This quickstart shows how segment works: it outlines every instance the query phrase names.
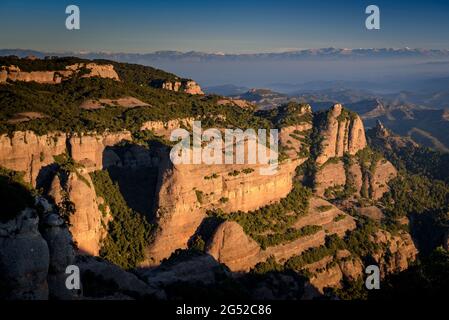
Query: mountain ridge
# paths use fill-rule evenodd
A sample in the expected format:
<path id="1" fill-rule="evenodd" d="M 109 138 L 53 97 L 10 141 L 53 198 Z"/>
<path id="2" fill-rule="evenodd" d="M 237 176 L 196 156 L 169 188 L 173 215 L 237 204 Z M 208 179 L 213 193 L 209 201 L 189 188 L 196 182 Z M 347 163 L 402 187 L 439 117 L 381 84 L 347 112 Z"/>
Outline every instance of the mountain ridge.
<path id="1" fill-rule="evenodd" d="M 411 57 L 438 58 L 445 58 L 449 57 L 449 49 L 393 48 L 355 48 L 351 49 L 345 48 L 320 48 L 296 50 L 280 52 L 246 53 L 210 53 L 198 51 L 186 51 L 164 50 L 155 51 L 144 53 L 111 52 L 95 51 L 84 51 L 46 52 L 37 50 L 25 49 L 0 49 L 0 55 L 16 55 L 20 56 L 35 55 L 39 57 L 50 56 L 62 56 L 73 55 L 83 57 L 98 58 L 102 57 L 111 59 L 113 57 L 132 58 L 177 59 L 200 59 L 209 60 L 213 59 L 220 60 L 234 60 L 238 58 L 249 59 L 269 59 L 286 58 L 290 59 L 320 57 L 318 58 L 328 57 L 349 58 L 353 57 L 364 58 L 398 58 Z"/>

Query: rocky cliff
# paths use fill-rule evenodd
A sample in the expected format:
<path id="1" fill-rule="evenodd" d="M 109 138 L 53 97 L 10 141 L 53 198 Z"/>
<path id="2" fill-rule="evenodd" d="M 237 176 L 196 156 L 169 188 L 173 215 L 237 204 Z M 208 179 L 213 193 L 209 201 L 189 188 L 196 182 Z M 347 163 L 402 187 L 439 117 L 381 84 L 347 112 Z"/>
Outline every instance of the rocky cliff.
<path id="1" fill-rule="evenodd" d="M 355 155 L 360 150 L 364 149 L 366 146 L 365 132 L 362 120 L 358 115 L 347 110 L 340 104 L 336 104 L 326 113 L 326 119 L 320 124 L 321 128 L 320 129 L 322 140 L 319 154 L 316 160 L 318 165 L 321 165 L 333 157 L 342 157 L 346 152 L 351 155 Z"/>
<path id="2" fill-rule="evenodd" d="M 104 237 L 106 233 L 107 220 L 109 217 L 103 216 L 99 209 L 99 202 L 91 178 L 85 169 L 78 169 L 73 172 L 63 173 L 55 176 L 48 193 L 59 207 L 65 206 L 64 201 L 70 201 L 73 205 L 73 212 L 70 213 L 69 219 L 70 231 L 80 253 L 97 256 L 99 254 L 101 241 Z"/>
<path id="3" fill-rule="evenodd" d="M 158 208 L 156 213 L 158 228 L 155 241 L 149 248 L 148 255 L 154 259 L 151 263 L 157 263 L 164 258 L 168 257 L 175 249 L 187 247 L 188 241 L 193 235 L 205 217 L 205 212 L 209 209 L 218 207 L 225 212 L 242 211 L 250 211 L 270 203 L 278 201 L 289 193 L 292 188 L 294 172 L 299 162 L 291 161 L 282 164 L 275 175 L 261 175 L 259 171 L 260 165 L 173 165 L 166 156 L 160 167 L 159 182 L 157 190 Z"/>
<path id="4" fill-rule="evenodd" d="M 60 132 L 55 132 L 40 136 L 30 131 L 20 132 L 14 132 L 11 136 L 4 134 L 0 136 L 0 166 L 13 170 L 25 173 L 24 177 L 25 181 L 36 187 L 37 182 L 46 172 L 45 168 L 49 168 L 54 162 L 54 156 L 64 153 L 66 150 L 67 134 Z"/>
<path id="5" fill-rule="evenodd" d="M 112 154 L 110 158 L 104 154 L 105 149 L 109 146 L 115 145 L 124 140 L 131 140 L 131 132 L 105 133 L 101 134 L 89 133 L 69 135 L 61 132 L 54 132 L 43 135 L 38 135 L 30 131 L 21 132 L 17 131 L 10 136 L 6 134 L 0 135 L 0 166 L 16 171 L 24 172 L 25 181 L 35 186 L 40 186 L 40 182 L 46 179 L 51 172 L 51 165 L 55 162 L 54 157 L 65 153 L 70 155 L 75 161 L 81 164 L 89 171 L 100 170 L 115 162 Z"/>
<path id="6" fill-rule="evenodd" d="M 12 137 L 5 135 L 0 136 L 0 166 L 16 171 L 23 172 L 25 181 L 38 188 L 44 187 L 47 193 L 60 205 L 66 200 L 74 204 L 74 212 L 70 217 L 70 230 L 80 251 L 93 255 L 98 255 L 101 240 L 104 236 L 106 223 L 98 208 L 98 199 L 92 182 L 88 173 L 96 170 L 100 170 L 116 164 L 122 164 L 120 158 L 111 150 L 106 151 L 106 147 L 115 145 L 123 141 L 132 140 L 129 132 L 94 134 L 68 135 L 60 132 L 39 136 L 32 132 L 15 132 Z M 68 154 L 81 168 L 68 173 L 59 172 L 54 158 L 63 154 Z"/>
<path id="7" fill-rule="evenodd" d="M 0 83 L 5 83 L 8 81 L 13 81 L 34 82 L 46 84 L 58 84 L 78 74 L 82 70 L 87 70 L 87 73 L 82 73 L 81 78 L 95 77 L 108 78 L 120 81 L 119 77 L 112 65 L 101 65 L 94 63 L 78 63 L 67 66 L 64 70 L 52 71 L 33 71 L 29 72 L 23 71 L 18 67 L 13 65 L 9 66 L 1 66 L 0 73 Z"/>

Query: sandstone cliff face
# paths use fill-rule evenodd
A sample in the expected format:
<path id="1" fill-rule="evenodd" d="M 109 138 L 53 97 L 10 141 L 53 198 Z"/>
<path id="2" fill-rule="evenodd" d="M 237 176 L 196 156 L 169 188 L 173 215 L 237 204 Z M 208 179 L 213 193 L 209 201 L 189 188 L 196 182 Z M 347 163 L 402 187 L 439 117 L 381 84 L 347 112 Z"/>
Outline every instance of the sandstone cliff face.
<path id="1" fill-rule="evenodd" d="M 75 161 L 85 166 L 89 172 L 102 169 L 106 166 L 113 164 L 114 159 L 109 158 L 104 152 L 106 147 L 115 145 L 124 140 L 131 140 L 131 133 L 126 131 L 115 133 L 91 134 L 85 134 L 70 136 L 64 133 L 58 132 L 54 132 L 40 136 L 30 131 L 15 131 L 11 137 L 5 134 L 0 136 L 0 166 L 16 171 L 20 171 L 25 173 L 24 177 L 25 181 L 36 187 L 42 179 L 48 178 L 51 173 L 50 167 L 54 162 L 54 156 L 66 153 L 70 154 Z"/>
<path id="2" fill-rule="evenodd" d="M 216 206 L 225 212 L 242 211 L 251 211 L 270 203 L 278 201 L 289 193 L 293 185 L 293 178 L 298 162 L 290 161 L 280 165 L 278 172 L 273 175 L 261 175 L 257 165 L 172 165 L 167 156 L 161 161 L 158 186 L 156 192 L 158 199 L 157 221 L 159 229 L 154 242 L 149 248 L 148 255 L 155 259 L 150 263 L 156 264 L 161 260 L 168 257 L 173 251 L 179 248 L 186 248 L 188 240 L 192 237 L 204 218 L 206 210 Z M 243 169 L 250 169 L 254 171 L 244 173 Z M 235 171 L 239 173 L 236 175 L 229 175 Z"/>
<path id="3" fill-rule="evenodd" d="M 318 165 L 321 165 L 331 158 L 336 157 L 342 157 L 346 151 L 353 156 L 360 150 L 364 149 L 366 146 L 366 141 L 363 123 L 358 115 L 347 114 L 347 111 L 343 109 L 342 104 L 335 104 L 328 112 L 326 121 L 323 125 L 322 132 L 323 141 L 321 143 L 321 151 L 316 160 Z"/>
<path id="4" fill-rule="evenodd" d="M 34 82 L 46 84 L 59 84 L 64 80 L 68 79 L 76 74 L 84 68 L 90 72 L 81 76 L 81 77 L 86 78 L 93 77 L 110 78 L 119 81 L 119 77 L 112 65 L 100 65 L 93 63 L 78 63 L 76 64 L 67 66 L 65 70 L 55 71 L 37 71 L 27 72 L 21 71 L 19 67 L 15 66 L 1 66 L 0 73 L 0 83 L 6 83 L 8 80 L 13 81 Z"/>
<path id="5" fill-rule="evenodd" d="M 90 177 L 87 173 L 117 164 L 123 164 L 114 152 L 105 152 L 107 146 L 113 146 L 124 140 L 131 140 L 131 134 L 126 132 L 95 134 L 86 134 L 70 136 L 63 133 L 57 132 L 39 136 L 32 132 L 25 132 L 15 132 L 11 138 L 6 135 L 0 135 L 0 166 L 13 170 L 24 172 L 25 181 L 36 187 L 41 187 L 43 179 L 52 181 L 48 193 L 55 199 L 56 203 L 61 203 L 65 197 L 75 205 L 75 213 L 70 219 L 71 226 L 70 230 L 80 250 L 93 255 L 98 255 L 100 247 L 100 242 L 105 232 L 101 222 L 102 216 L 98 209 L 97 197 Z M 61 181 L 58 176 L 54 176 L 55 172 L 54 157 L 65 153 L 70 154 L 74 160 L 85 167 L 81 171 L 72 173 L 65 181 Z"/>
<path id="6" fill-rule="evenodd" d="M 64 153 L 66 149 L 66 134 L 60 132 L 56 132 L 41 136 L 36 135 L 34 132 L 28 131 L 22 132 L 18 131 L 13 133 L 12 138 L 5 134 L 0 136 L 0 166 L 7 168 L 11 170 L 20 171 L 25 173 L 24 178 L 26 182 L 36 186 L 36 182 L 39 174 L 45 175 L 45 171 L 41 173 L 41 169 L 46 167 L 54 162 L 53 156 Z"/>
<path id="7" fill-rule="evenodd" d="M 325 114 L 326 118 L 321 120 L 321 124 L 319 128 L 322 139 L 320 147 L 320 151 L 316 159 L 317 171 L 314 176 L 315 188 L 317 195 L 331 199 L 343 191 L 351 193 L 353 197 L 362 197 L 376 200 L 382 197 L 383 194 L 388 191 L 388 182 L 397 175 L 397 171 L 391 163 L 384 159 L 376 160 L 374 154 L 368 163 L 362 163 L 366 158 L 365 154 L 371 152 L 367 147 L 363 123 L 359 116 L 344 109 L 340 104 L 336 104 Z M 347 155 L 349 163 L 345 165 L 342 156 Z"/>
<path id="8" fill-rule="evenodd" d="M 101 222 L 107 217 L 103 217 L 98 207 L 98 201 L 92 181 L 86 170 L 82 169 L 75 172 L 70 172 L 61 186 L 61 180 L 56 175 L 53 181 L 49 193 L 55 200 L 56 204 L 60 205 L 65 195 L 68 200 L 73 203 L 75 211 L 69 218 L 70 222 L 70 231 L 78 249 L 82 253 L 93 255 L 95 256 L 99 254 L 101 240 L 104 238 L 106 231 L 102 225 L 108 225 Z"/>
<path id="9" fill-rule="evenodd" d="M 51 84 L 57 84 L 61 83 L 62 79 L 61 75 L 57 74 L 53 71 L 39 71 L 25 72 L 21 71 L 19 67 L 15 66 L 11 66 L 7 67 L 2 65 L 0 73 L 0 83 L 6 83 L 7 80 L 14 81 L 20 81 L 29 82 L 33 81 L 38 83 Z"/>

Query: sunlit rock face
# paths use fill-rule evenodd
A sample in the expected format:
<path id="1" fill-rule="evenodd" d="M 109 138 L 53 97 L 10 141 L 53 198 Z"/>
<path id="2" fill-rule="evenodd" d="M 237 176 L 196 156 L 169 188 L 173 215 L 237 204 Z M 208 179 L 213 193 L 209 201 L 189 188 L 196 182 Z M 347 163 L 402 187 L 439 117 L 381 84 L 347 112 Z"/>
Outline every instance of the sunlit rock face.
<path id="1" fill-rule="evenodd" d="M 366 146 L 366 142 L 364 126 L 361 118 L 357 115 L 349 112 L 343 108 L 341 104 L 336 104 L 327 112 L 327 118 L 320 133 L 322 137 L 321 147 L 320 153 L 317 158 L 317 164 L 322 165 L 331 158 L 336 157 L 342 157 L 346 152 L 353 156 L 360 150 L 364 149 Z"/>

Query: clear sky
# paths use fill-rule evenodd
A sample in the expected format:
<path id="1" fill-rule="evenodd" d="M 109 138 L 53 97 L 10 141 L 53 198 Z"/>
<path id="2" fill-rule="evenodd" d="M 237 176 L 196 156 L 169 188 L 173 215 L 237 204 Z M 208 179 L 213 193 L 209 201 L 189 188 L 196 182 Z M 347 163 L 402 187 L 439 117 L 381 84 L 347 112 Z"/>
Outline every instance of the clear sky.
<path id="1" fill-rule="evenodd" d="M 146 52 L 166 50 L 218 52 L 234 53 L 283 51 L 307 48 L 336 47 L 347 48 L 400 47 L 449 49 L 449 0 L 424 1 L 380 0 L 362 1 L 350 0 L 332 1 L 266 0 L 228 1 L 200 0 L 95 1 L 76 0 L 70 1 L 28 0 L 0 0 L 0 48 L 16 48 L 49 51 L 85 51 Z M 81 12 L 81 31 L 69 31 L 65 29 L 65 7 L 71 4 L 79 5 Z M 365 29 L 365 7 L 371 4 L 379 5 L 381 13 L 381 30 L 369 31 Z"/>

